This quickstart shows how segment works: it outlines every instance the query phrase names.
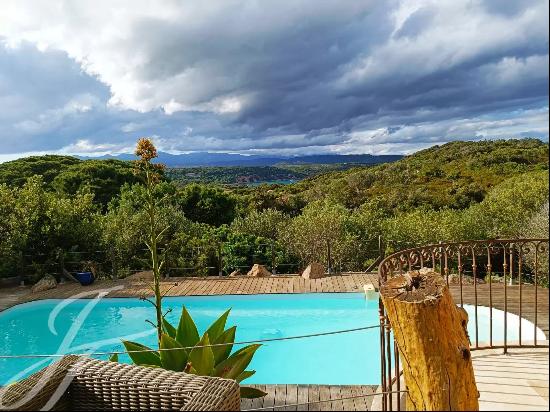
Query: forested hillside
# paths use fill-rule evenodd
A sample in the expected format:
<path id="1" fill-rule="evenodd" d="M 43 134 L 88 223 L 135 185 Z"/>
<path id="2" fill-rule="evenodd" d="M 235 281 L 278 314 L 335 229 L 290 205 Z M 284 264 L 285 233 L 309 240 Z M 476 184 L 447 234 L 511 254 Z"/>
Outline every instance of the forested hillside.
<path id="1" fill-rule="evenodd" d="M 548 144 L 534 139 L 474 142 L 455 142 L 421 151 L 398 161 L 370 167 L 358 167 L 340 172 L 327 173 L 307 179 L 291 186 L 277 188 L 268 192 L 256 191 L 254 197 L 270 198 L 261 201 L 271 207 L 277 207 L 296 214 L 296 207 L 320 199 L 329 199 L 350 208 L 356 208 L 367 203 L 375 203 L 389 212 L 396 211 L 405 211 L 421 207 L 433 209 L 451 208 L 460 209 L 481 201 L 492 188 L 507 178 L 531 171 L 548 170 Z"/>
<path id="2" fill-rule="evenodd" d="M 516 236 L 548 236 L 548 226 L 540 223 L 548 220 L 548 144 L 533 139 L 473 142 L 455 142 L 421 151 L 393 163 L 325 173 L 290 185 L 264 185 L 253 188 L 219 186 L 200 183 L 176 184 L 167 178 L 156 188 L 161 210 L 161 224 L 169 227 L 161 240 L 172 275 L 217 274 L 221 254 L 224 274 L 238 268 L 245 269 L 255 262 L 276 264 L 279 272 L 293 272 L 313 261 L 327 262 L 327 246 L 331 251 L 333 264 L 344 269 L 363 270 L 377 258 L 378 235 L 383 238 L 387 252 L 414 244 L 451 240 L 477 239 Z M 110 160 L 81 161 L 70 157 L 45 156 L 18 160 L 0 165 L 0 237 L 0 276 L 23 274 L 31 279 L 58 267 L 60 259 L 97 262 L 104 276 L 122 276 L 143 268 L 147 255 L 144 249 L 145 224 L 144 191 L 129 162 Z"/>
<path id="3" fill-rule="evenodd" d="M 121 187 L 127 183 L 138 183 L 138 179 L 134 176 L 132 163 L 118 160 L 89 160 L 83 161 L 75 157 L 67 156 L 48 155 L 44 156 L 34 156 L 20 159 L 0 164 L 0 184 L 5 184 L 14 187 L 21 187 L 30 178 L 36 175 L 41 175 L 46 189 L 68 195 L 74 195 L 79 192 L 88 191 L 94 194 L 94 201 L 104 206 L 112 199 L 119 195 Z"/>
<path id="4" fill-rule="evenodd" d="M 283 163 L 272 166 L 249 166 L 213 167 L 171 168 L 166 168 L 166 177 L 175 183 L 184 185 L 191 183 L 210 183 L 227 185 L 232 186 L 257 186 L 263 184 L 285 184 L 294 183 L 306 178 L 334 171 L 339 171 L 361 166 L 361 164 L 351 163 L 309 164 L 296 164 Z"/>

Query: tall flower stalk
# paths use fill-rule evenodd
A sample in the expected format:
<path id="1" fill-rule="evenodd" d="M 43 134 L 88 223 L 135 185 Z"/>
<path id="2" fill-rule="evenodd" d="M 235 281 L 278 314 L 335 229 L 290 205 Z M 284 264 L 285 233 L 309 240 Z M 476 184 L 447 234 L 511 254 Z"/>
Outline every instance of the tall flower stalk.
<path id="1" fill-rule="evenodd" d="M 158 344 L 160 348 L 163 329 L 162 296 L 160 288 L 161 272 L 164 262 L 159 253 L 158 246 L 162 238 L 168 227 L 165 227 L 159 230 L 158 202 L 155 198 L 154 189 L 160 180 L 161 172 L 164 168 L 164 165 L 152 163 L 152 160 L 157 157 L 157 151 L 150 138 L 142 138 L 138 141 L 135 153 L 139 158 L 136 162 L 136 172 L 144 177 L 146 190 L 145 209 L 148 219 L 148 231 L 146 245 L 150 252 L 153 275 L 153 283 L 152 288 L 155 296 L 153 304 L 156 312 L 156 322 L 152 324 L 157 330 Z"/>

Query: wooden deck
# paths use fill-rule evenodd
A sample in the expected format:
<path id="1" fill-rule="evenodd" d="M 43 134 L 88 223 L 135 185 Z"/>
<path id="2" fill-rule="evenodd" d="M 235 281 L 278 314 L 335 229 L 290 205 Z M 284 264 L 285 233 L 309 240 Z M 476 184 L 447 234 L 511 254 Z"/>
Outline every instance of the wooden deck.
<path id="1" fill-rule="evenodd" d="M 292 406 L 287 406 L 283 408 L 266 409 L 277 411 L 366 411 L 370 410 L 373 400 L 373 396 L 361 397 L 357 396 L 374 394 L 376 386 L 338 386 L 316 385 L 250 385 L 260 389 L 269 394 L 266 397 L 255 400 L 242 400 L 241 407 L 242 411 L 269 408 L 275 406 L 303 404 L 310 402 L 326 401 L 334 399 L 351 398 L 349 399 L 330 402 L 325 402 L 313 403 L 308 405 Z"/>
<path id="2" fill-rule="evenodd" d="M 373 283 L 377 286 L 377 279 L 375 274 L 354 273 L 345 275 L 328 277 L 321 279 L 308 280 L 296 275 L 282 275 L 260 278 L 242 276 L 238 277 L 199 277 L 171 278 L 161 283 L 162 292 L 169 296 L 196 296 L 213 295 L 306 293 L 324 292 L 328 293 L 349 292 L 362 292 L 364 284 Z M 116 281 L 103 280 L 95 282 L 92 286 L 83 287 L 75 283 L 66 283 L 54 289 L 43 292 L 26 294 L 20 298 L 18 302 L 56 298 L 67 298 L 86 291 L 92 292 L 119 286 L 120 289 L 109 293 L 108 297 L 130 297 L 151 296 L 152 292 L 148 283 L 140 281 L 130 282 L 122 280 Z M 91 292 L 89 297 L 94 297 Z"/>

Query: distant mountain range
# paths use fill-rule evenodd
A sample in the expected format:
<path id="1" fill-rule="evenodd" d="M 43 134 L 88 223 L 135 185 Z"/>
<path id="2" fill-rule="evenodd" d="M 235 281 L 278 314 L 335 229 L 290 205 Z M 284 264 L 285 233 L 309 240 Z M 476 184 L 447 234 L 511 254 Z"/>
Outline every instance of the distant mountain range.
<path id="1" fill-rule="evenodd" d="M 404 156 L 398 155 L 372 155 L 368 154 L 348 155 L 333 154 L 287 157 L 265 157 L 254 155 L 247 155 L 224 153 L 198 152 L 185 154 L 171 154 L 160 151 L 157 161 L 173 168 L 182 167 L 223 166 L 272 166 L 278 164 L 329 164 L 342 163 L 365 164 L 376 164 L 390 162 L 401 159 Z M 79 157 L 82 159 L 105 159 L 134 160 L 137 158 L 132 154 L 121 154 L 114 156 L 110 155 L 98 157 Z"/>

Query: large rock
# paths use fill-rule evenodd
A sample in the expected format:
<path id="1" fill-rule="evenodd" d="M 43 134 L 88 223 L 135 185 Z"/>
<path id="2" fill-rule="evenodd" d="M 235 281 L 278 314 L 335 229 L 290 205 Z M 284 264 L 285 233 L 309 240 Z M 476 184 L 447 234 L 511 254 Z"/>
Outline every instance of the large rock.
<path id="1" fill-rule="evenodd" d="M 269 272 L 265 266 L 257 264 L 254 264 L 250 271 L 247 274 L 247 276 L 256 277 L 266 277 L 271 276 L 271 272 Z"/>
<path id="2" fill-rule="evenodd" d="M 57 286 L 57 282 L 55 278 L 51 275 L 46 275 L 32 287 L 31 291 L 34 293 L 40 292 L 56 288 Z"/>
<path id="3" fill-rule="evenodd" d="M 312 263 L 303 271 L 302 276 L 305 279 L 316 279 L 323 278 L 325 275 L 325 270 L 324 266 L 318 263 Z"/>

